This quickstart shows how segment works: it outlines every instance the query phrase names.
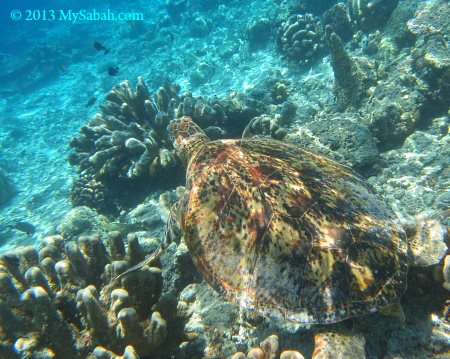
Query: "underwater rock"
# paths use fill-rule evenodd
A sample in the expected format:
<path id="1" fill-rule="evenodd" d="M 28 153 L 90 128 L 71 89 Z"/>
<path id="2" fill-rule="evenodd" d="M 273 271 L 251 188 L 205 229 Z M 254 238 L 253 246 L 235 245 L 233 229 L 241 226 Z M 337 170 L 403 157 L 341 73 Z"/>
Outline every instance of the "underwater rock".
<path id="1" fill-rule="evenodd" d="M 348 0 L 347 6 L 350 18 L 357 30 L 370 31 L 380 27 L 387 22 L 391 13 L 396 7 L 398 3 L 398 0 Z"/>
<path id="2" fill-rule="evenodd" d="M 450 105 L 450 55 L 448 47 L 448 39 L 450 36 L 450 10 L 447 2 L 443 0 L 438 0 L 431 2 L 426 2 L 418 9 L 415 18 L 408 22 L 408 27 L 412 33 L 418 36 L 415 48 L 411 51 L 412 62 L 412 66 L 416 74 L 427 83 L 428 87 L 427 95 L 432 111 L 442 110 L 447 110 Z"/>
<path id="3" fill-rule="evenodd" d="M 416 37 L 408 28 L 407 23 L 410 19 L 414 17 L 415 12 L 417 8 L 418 4 L 415 0 L 403 0 L 398 3 L 398 5 L 392 13 L 387 23 L 383 32 L 383 35 L 389 37 L 396 45 L 400 49 L 404 47 L 413 46 L 416 39 Z"/>
<path id="4" fill-rule="evenodd" d="M 247 31 L 247 35 L 249 43 L 249 47 L 252 51 L 264 48 L 267 44 L 271 36 L 272 32 L 272 24 L 268 18 L 262 18 L 256 21 L 255 21 L 249 25 Z"/>
<path id="5" fill-rule="evenodd" d="M 189 30 L 192 37 L 198 38 L 202 37 L 208 34 L 212 29 L 212 22 L 208 19 L 207 19 L 202 16 L 196 16 L 192 21 L 189 26 Z"/>
<path id="6" fill-rule="evenodd" d="M 323 14 L 323 27 L 330 25 L 335 33 L 344 41 L 348 41 L 352 38 L 353 32 L 347 10 L 346 6 L 342 3 L 335 4 Z"/>
<path id="7" fill-rule="evenodd" d="M 401 147 L 380 153 L 379 160 L 379 173 L 369 180 L 377 190 L 394 208 L 398 208 L 404 216 L 433 216 L 449 208 L 448 197 L 450 182 L 449 160 L 450 156 L 450 138 L 448 130 L 448 117 L 441 117 L 433 120 L 430 128 L 426 131 L 418 130 L 408 136 Z M 443 125 L 447 130 L 442 132 Z"/>
<path id="8" fill-rule="evenodd" d="M 162 280 L 160 268 L 147 267 L 117 280 L 117 276 L 143 257 L 132 253 L 140 248 L 138 242 L 124 251 L 124 243 L 119 233 L 109 234 L 116 244 L 107 251 L 99 236 L 81 236 L 75 241 L 68 241 L 59 236 L 47 237 L 43 242 L 43 246 L 38 253 L 32 246 L 4 254 L 0 258 L 0 280 L 1 284 L 0 297 L 0 323 L 7 335 L 1 338 L 11 347 L 15 348 L 22 358 L 37 358 L 36 353 L 54 353 L 48 358 L 90 358 L 94 355 L 99 358 L 116 358 L 108 351 L 124 353 L 124 358 L 135 358 L 149 355 L 163 343 L 167 335 L 167 322 L 158 312 L 151 309 L 153 304 L 158 302 L 162 287 Z M 8 307 L 2 306 L 1 303 L 8 303 Z"/>
<path id="9" fill-rule="evenodd" d="M 81 235 L 96 233 L 105 233 L 107 226 L 107 220 L 104 216 L 99 214 L 94 209 L 84 206 L 72 208 L 64 218 L 58 229 L 63 237 L 67 240 L 71 240 Z"/>
<path id="10" fill-rule="evenodd" d="M 333 69 L 335 81 L 333 90 L 340 107 L 345 108 L 349 106 L 357 107 L 366 95 L 368 90 L 371 85 L 375 84 L 376 78 L 376 70 L 375 66 L 369 59 L 360 57 L 350 57 L 346 51 L 343 43 L 339 36 L 334 32 L 330 25 L 327 25 L 325 30 L 331 57 L 331 65 Z"/>
<path id="11" fill-rule="evenodd" d="M 287 59 L 296 63 L 300 66 L 310 66 L 323 54 L 324 48 L 324 34 L 321 22 L 318 18 L 311 14 L 305 14 L 293 15 L 283 22 L 277 32 L 276 40 L 278 49 Z"/>
<path id="12" fill-rule="evenodd" d="M 0 168 L 0 206 L 2 205 L 11 199 L 16 193 L 15 187 L 4 171 Z"/>
<path id="13" fill-rule="evenodd" d="M 215 69 L 214 66 L 208 63 L 202 62 L 197 67 L 194 71 L 190 73 L 189 78 L 191 85 L 195 87 L 200 86 L 205 83 L 209 81 L 214 74 Z"/>
<path id="14" fill-rule="evenodd" d="M 322 119 L 309 122 L 301 126 L 297 132 L 288 136 L 287 140 L 300 144 L 305 147 L 330 157 L 340 162 L 345 163 L 358 170 L 372 166 L 378 159 L 378 154 L 377 143 L 372 133 L 367 127 L 360 123 L 358 116 L 354 115 L 347 114 L 331 119 Z"/>

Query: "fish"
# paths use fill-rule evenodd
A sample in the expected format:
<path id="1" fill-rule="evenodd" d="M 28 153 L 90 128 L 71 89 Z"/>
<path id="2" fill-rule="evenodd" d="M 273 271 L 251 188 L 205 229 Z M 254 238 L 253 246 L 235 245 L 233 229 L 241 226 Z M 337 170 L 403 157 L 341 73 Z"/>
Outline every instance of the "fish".
<path id="1" fill-rule="evenodd" d="M 97 41 L 96 40 L 93 44 L 94 48 L 99 52 L 102 51 L 105 53 L 103 54 L 108 54 L 110 51 L 110 49 L 105 47 L 100 43 Z"/>
<path id="2" fill-rule="evenodd" d="M 35 226 L 31 223 L 27 221 L 19 221 L 10 227 L 18 231 L 23 232 L 30 236 L 31 235 L 33 235 L 36 231 L 36 230 Z"/>
<path id="3" fill-rule="evenodd" d="M 109 67 L 108 70 L 108 74 L 111 76 L 116 76 L 119 70 L 119 67 L 117 66 L 113 67 Z"/>
<path id="4" fill-rule="evenodd" d="M 97 98 L 96 96 L 92 96 L 87 102 L 85 108 L 86 106 L 86 108 L 91 106 L 96 102 Z"/>

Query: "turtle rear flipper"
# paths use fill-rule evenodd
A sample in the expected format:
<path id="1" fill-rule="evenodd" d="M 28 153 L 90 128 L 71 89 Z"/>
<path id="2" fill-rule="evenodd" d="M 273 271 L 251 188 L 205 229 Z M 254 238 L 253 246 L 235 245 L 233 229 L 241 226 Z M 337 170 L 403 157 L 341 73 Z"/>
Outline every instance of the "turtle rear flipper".
<path id="1" fill-rule="evenodd" d="M 450 210 L 447 210 L 437 216 L 411 224 L 407 224 L 405 227 L 407 233 L 409 250 L 409 255 L 413 265 L 422 267 L 434 265 L 440 262 L 447 252 L 447 247 L 445 243 L 445 239 L 448 231 L 447 227 L 441 223 L 442 218 L 450 217 Z"/>
<path id="2" fill-rule="evenodd" d="M 386 316 L 391 317 L 397 319 L 400 323 L 405 324 L 406 322 L 406 318 L 401 305 L 399 301 L 391 305 L 386 306 L 377 308 L 380 313 Z"/>
<path id="3" fill-rule="evenodd" d="M 361 334 L 351 333 L 347 334 L 339 330 L 332 330 L 330 331 L 322 330 L 315 333 L 314 337 L 315 341 L 315 346 L 312 359 L 328 359 L 330 358 L 337 359 L 341 358 L 364 359 L 366 358 L 365 347 L 365 339 Z"/>

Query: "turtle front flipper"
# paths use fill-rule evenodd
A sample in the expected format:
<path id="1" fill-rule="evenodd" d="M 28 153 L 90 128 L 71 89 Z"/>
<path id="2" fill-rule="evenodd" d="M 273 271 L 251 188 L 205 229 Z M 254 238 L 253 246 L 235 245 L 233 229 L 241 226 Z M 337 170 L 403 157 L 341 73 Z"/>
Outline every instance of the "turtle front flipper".
<path id="1" fill-rule="evenodd" d="M 179 212 L 178 208 L 179 206 L 179 202 L 176 202 L 172 207 L 166 227 L 165 233 L 163 239 L 156 250 L 146 258 L 144 260 L 128 269 L 116 277 L 117 280 L 126 275 L 136 271 L 152 263 L 158 259 L 165 251 L 179 231 L 178 220 L 178 216 Z"/>
<path id="2" fill-rule="evenodd" d="M 361 334 L 347 333 L 338 329 L 328 330 L 322 327 L 322 328 L 316 330 L 314 337 L 315 341 L 315 346 L 312 359 L 342 359 L 346 358 L 359 359 L 366 359 L 365 348 L 365 339 Z"/>

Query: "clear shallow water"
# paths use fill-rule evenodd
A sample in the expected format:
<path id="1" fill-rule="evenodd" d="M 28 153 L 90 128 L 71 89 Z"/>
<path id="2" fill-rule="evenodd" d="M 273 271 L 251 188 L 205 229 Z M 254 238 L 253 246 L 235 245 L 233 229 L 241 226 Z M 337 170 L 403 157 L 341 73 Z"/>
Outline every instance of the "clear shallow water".
<path id="1" fill-rule="evenodd" d="M 340 84 L 324 34 L 316 43 L 324 48 L 305 66 L 298 66 L 302 57 L 293 60 L 278 43 L 291 40 L 282 25 L 291 15 L 313 13 L 321 24 L 325 22 L 324 11 L 333 5 L 334 1 L 311 2 L 273 1 L 171 1 L 98 3 L 94 8 L 97 13 L 129 14 L 139 20 L 75 20 L 73 13 L 84 9 L 87 16 L 95 16 L 92 4 L 66 1 L 53 2 L 2 4 L 0 59 L 0 168 L 6 179 L 0 191 L 14 186 L 15 194 L 3 202 L 0 209 L 0 244 L 3 254 L 24 245 L 44 246 L 46 236 L 63 233 L 65 243 L 78 239 L 78 235 L 99 232 L 106 244 L 108 231 L 137 232 L 146 251 L 151 251 L 157 241 L 145 239 L 154 236 L 161 238 L 171 205 L 177 198 L 177 194 L 162 194 L 185 184 L 181 164 L 162 166 L 159 154 L 156 176 L 127 178 L 128 168 L 137 158 L 121 163 L 125 168 L 104 179 L 107 198 L 113 198 L 98 214 L 88 211 L 72 213 L 71 190 L 78 179 L 77 166 L 69 166 L 68 156 L 76 150 L 69 146 L 72 137 L 80 136 L 79 129 L 101 110 L 105 95 L 120 82 L 129 80 L 133 91 L 139 75 L 143 77 L 150 93 L 149 99 L 158 104 L 153 96 L 166 79 L 179 85 L 178 102 L 185 101 L 187 91 L 206 102 L 191 114 L 203 128 L 211 127 L 209 135 L 238 138 L 251 119 L 265 115 L 269 122 L 256 121 L 255 134 L 274 137 L 278 127 L 288 135 L 282 139 L 307 147 L 353 167 L 368 179 L 403 221 L 429 217 L 445 211 L 449 207 L 448 98 L 448 24 L 444 1 L 401 1 L 389 20 L 373 15 L 374 23 L 353 17 L 353 40 L 340 33 L 354 68 Z M 190 263 L 188 254 L 172 245 L 170 254 L 163 257 L 163 293 L 170 292 L 189 310 L 178 318 L 183 324 L 169 318 L 169 303 L 160 304 L 159 311 L 166 322 L 167 337 L 162 334 L 141 352 L 141 357 L 226 357 L 239 350 L 246 351 L 270 334 L 279 335 L 282 350 L 295 349 L 310 357 L 313 350 L 312 331 L 260 319 L 246 318 L 237 308 L 202 284 L 191 284 L 202 280 Z M 388 321 L 390 339 L 382 341 L 381 334 L 371 339 L 365 334 L 378 331 L 386 323 L 384 318 L 371 316 L 372 325 L 356 322 L 357 334 L 364 338 L 367 357 L 387 356 L 426 357 L 433 351 L 439 355 L 447 350 L 448 331 L 442 314 L 446 296 L 438 288 L 435 302 L 425 309 L 414 299 L 427 285 L 419 283 L 418 289 L 413 287 L 404 297 L 406 315 L 418 316 L 405 330 Z M 122 355 L 128 339 L 111 339 L 111 348 L 92 334 L 92 327 L 81 319 L 72 319 L 57 303 L 66 323 L 74 324 L 78 329 L 68 329 L 72 338 L 60 336 L 63 348 L 78 340 L 84 343 L 66 355 L 85 357 L 98 345 Z M 4 342 L 7 348 L 36 330 L 32 325 L 13 332 L 8 321 L 1 324 L 9 336 Z M 4 350 L 10 356 L 50 357 L 41 344 L 30 344 L 29 349 Z M 84 281 L 78 290 L 93 282 L 100 293 L 105 286 L 99 282 L 101 269 L 94 275 L 76 273 Z M 158 280 L 149 275 L 147 285 L 154 290 L 156 299 L 143 304 L 145 316 L 154 312 L 148 308 L 159 300 L 159 292 L 150 283 Z M 99 305 L 106 314 L 111 303 L 110 291 L 105 290 Z M 13 282 L 20 294 L 41 282 L 22 284 L 16 277 Z M 21 305 L 2 299 L 7 307 L 19 310 L 18 316 L 29 317 Z M 414 336 L 431 345 L 408 348 Z M 56 284 L 47 291 L 54 304 L 58 292 Z M 39 263 L 27 262 L 19 255 L 22 271 Z M 58 261 L 69 255 L 60 242 Z M 172 150 L 170 143 L 162 139 L 158 149 Z M 76 289 L 66 296 L 75 308 Z M 146 137 L 153 127 L 140 124 Z M 13 20 L 14 10 L 20 10 L 21 20 Z M 99 51 L 93 45 L 96 40 L 105 48 Z M 52 337 L 51 332 L 40 332 L 41 338 Z M 60 357 L 60 347 L 48 347 Z M 116 320 L 107 333 L 116 332 Z M 164 327 L 157 317 L 152 324 Z M 424 328 L 433 327 L 432 334 L 426 334 Z M 214 107 L 216 115 L 204 115 Z M 222 317 L 213 308 L 222 308 Z"/>

